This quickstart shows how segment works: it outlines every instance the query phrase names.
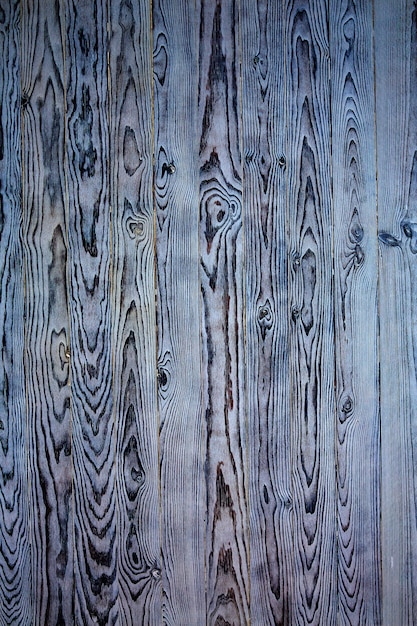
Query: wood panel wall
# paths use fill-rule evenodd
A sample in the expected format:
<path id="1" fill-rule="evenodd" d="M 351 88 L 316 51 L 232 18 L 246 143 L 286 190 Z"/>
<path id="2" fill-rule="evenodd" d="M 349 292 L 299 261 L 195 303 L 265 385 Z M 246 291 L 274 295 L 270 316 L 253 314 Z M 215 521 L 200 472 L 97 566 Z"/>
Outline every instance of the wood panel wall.
<path id="1" fill-rule="evenodd" d="M 417 622 L 417 7 L 412 0 L 0 0 L 0 626 L 138 625 L 195 626 L 361 625 L 406 626 Z"/>

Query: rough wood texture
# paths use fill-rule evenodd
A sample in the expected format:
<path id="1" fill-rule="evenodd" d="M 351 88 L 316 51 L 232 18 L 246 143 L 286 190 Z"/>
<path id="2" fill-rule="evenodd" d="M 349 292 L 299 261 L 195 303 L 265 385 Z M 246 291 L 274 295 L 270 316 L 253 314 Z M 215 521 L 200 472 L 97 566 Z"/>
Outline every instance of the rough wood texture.
<path id="1" fill-rule="evenodd" d="M 415 400 L 417 396 L 415 342 L 416 304 L 415 279 L 416 189 L 415 177 L 417 118 L 416 66 L 417 62 L 417 29 L 415 4 L 411 1 L 387 2 L 375 0 L 376 127 L 377 131 L 378 214 L 380 260 L 380 365 L 381 387 L 381 468 L 382 624 L 411 624 L 417 621 L 417 582 L 416 489 L 416 429 L 417 409 Z"/>
<path id="2" fill-rule="evenodd" d="M 71 331 L 71 347 L 70 352 L 73 425 L 72 429 L 74 464 L 74 561 L 76 584 L 74 612 L 76 625 L 94 622 L 102 625 L 117 623 L 117 547 L 115 477 L 115 438 L 113 414 L 110 259 L 109 146 L 107 67 L 107 23 L 106 2 L 99 0 L 70 1 L 66 2 L 66 35 L 67 103 L 68 107 L 66 157 L 68 166 L 69 242 L 70 249 L 69 260 Z"/>
<path id="3" fill-rule="evenodd" d="M 158 336 L 158 381 L 159 385 L 161 494 L 161 532 L 163 603 L 163 620 L 169 626 L 205 623 L 205 565 L 204 561 L 205 507 L 203 440 L 200 370 L 199 270 L 198 241 L 198 138 L 196 134 L 197 88 L 197 50 L 198 34 L 194 4 L 185 0 L 157 0 L 153 7 L 155 126 L 155 176 Z"/>
<path id="4" fill-rule="evenodd" d="M 207 624 L 246 624 L 249 616 L 248 536 L 246 450 L 244 343 L 244 295 L 242 209 L 242 172 L 240 142 L 240 105 L 238 41 L 239 25 L 238 4 L 234 2 L 207 2 L 202 0 L 200 11 L 199 120 L 201 294 L 202 302 L 203 405 L 206 423 L 207 537 L 206 575 L 207 579 Z"/>
<path id="5" fill-rule="evenodd" d="M 122 0 L 112 3 L 110 21 L 111 144 L 112 164 L 111 190 L 112 198 L 114 266 L 113 271 L 114 398 L 116 419 L 117 509 L 119 609 L 119 623 L 132 626 L 161 624 L 161 585 L 159 507 L 158 427 L 157 406 L 154 230 L 153 191 L 152 82 L 150 50 L 150 5 L 144 1 L 134 4 Z"/>
<path id="6" fill-rule="evenodd" d="M 34 610 L 32 618 L 35 624 L 71 624 L 73 615 L 72 594 L 73 587 L 72 532 L 73 517 L 72 492 L 72 463 L 71 452 L 69 366 L 68 361 L 69 329 L 67 290 L 67 221 L 65 212 L 64 139 L 64 83 L 63 16 L 53 2 L 22 2 L 22 96 L 23 118 L 23 198 L 26 278 L 25 283 L 26 330 L 25 334 L 27 405 L 29 432 L 28 444 L 30 475 L 31 505 L 30 511 L 31 527 L 30 543 L 32 559 L 31 594 Z"/>
<path id="7" fill-rule="evenodd" d="M 336 499 L 334 441 L 334 346 L 332 293 L 332 212 L 330 188 L 330 155 L 328 15 L 325 2 L 295 0 L 287 3 L 287 83 L 288 219 L 291 257 L 290 261 L 289 288 L 291 312 L 290 373 L 293 469 L 294 545 L 294 623 L 335 624 L 337 619 L 337 577 L 335 511 Z"/>
<path id="8" fill-rule="evenodd" d="M 30 591 L 31 560 L 28 542 L 29 528 L 29 511 L 26 407 L 24 369 L 24 271 L 22 238 L 21 175 L 21 119 L 20 112 L 21 96 L 20 83 L 15 79 L 20 73 L 20 2 L 0 2 L 0 95 L 0 343 L 2 347 L 0 359 L 0 624 L 18 623 L 27 626 L 33 623 L 32 602 Z"/>
<path id="9" fill-rule="evenodd" d="M 334 226 L 336 398 L 337 432 L 339 624 L 380 624 L 380 568 L 378 559 L 372 557 L 380 552 L 379 537 L 379 470 L 380 454 L 377 323 L 377 279 L 378 275 L 377 246 L 375 159 L 374 95 L 369 86 L 373 82 L 372 7 L 368 1 L 330 2 L 332 113 L 332 151 Z"/>
<path id="10" fill-rule="evenodd" d="M 417 10 L 415 0 L 97 0 L 0 0 L 0 625 L 188 626 L 401 625 L 417 624 L 417 336 L 417 150 Z"/>
<path id="11" fill-rule="evenodd" d="M 250 0 L 245 0 L 242 5 L 242 103 L 244 158 L 243 190 L 246 257 L 246 384 L 247 394 L 249 470 L 251 624 L 292 624 L 292 573 L 293 569 L 291 448 L 289 410 L 290 395 L 288 361 L 288 250 L 286 212 L 285 125 L 285 64 L 284 15 L 282 5 L 261 0 L 255 4 Z"/>

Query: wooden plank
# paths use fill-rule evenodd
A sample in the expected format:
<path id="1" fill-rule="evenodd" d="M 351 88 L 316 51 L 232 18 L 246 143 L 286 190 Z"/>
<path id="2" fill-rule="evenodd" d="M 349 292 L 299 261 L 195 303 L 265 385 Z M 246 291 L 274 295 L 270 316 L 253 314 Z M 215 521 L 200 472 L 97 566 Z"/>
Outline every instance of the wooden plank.
<path id="1" fill-rule="evenodd" d="M 294 623 L 335 624 L 337 617 L 337 575 L 335 517 L 336 494 L 335 475 L 333 288 L 332 281 L 332 220 L 330 162 L 328 13 L 326 3 L 318 1 L 289 0 L 286 5 L 287 53 L 287 84 L 288 216 L 290 244 L 290 294 L 291 316 L 290 367 L 293 464 L 294 547 L 295 557 Z"/>
<path id="2" fill-rule="evenodd" d="M 205 510 L 203 439 L 200 370 L 200 360 L 198 213 L 198 154 L 196 129 L 198 52 L 196 13 L 194 4 L 185 0 L 156 0 L 153 5 L 155 141 L 155 175 L 157 275 L 159 410 L 160 414 L 161 528 L 163 579 L 163 621 L 168 625 L 205 623 L 205 566 L 204 562 Z"/>
<path id="3" fill-rule="evenodd" d="M 21 170 L 21 120 L 20 107 L 21 101 L 20 78 L 20 2 L 0 1 L 0 8 L 0 145 L 0 341 L 2 348 L 0 358 L 0 623 L 5 624 L 17 623 L 28 626 L 33 623 L 32 603 L 30 589 L 31 562 L 28 540 L 30 534 L 27 447 L 27 429 L 24 366 L 24 285 L 23 245 L 21 236 L 22 220 L 21 191 L 22 187 Z"/>
<path id="4" fill-rule="evenodd" d="M 76 583 L 74 617 L 76 624 L 92 623 L 113 624 L 117 619 L 117 550 L 115 472 L 115 429 L 113 416 L 110 260 L 109 137 L 107 69 L 107 14 L 105 0 L 67 0 L 66 5 L 66 52 L 68 117 L 66 153 L 68 172 L 69 232 L 70 253 L 69 260 L 69 275 L 71 295 L 71 380 L 73 419 L 74 491 L 74 567 Z"/>
<path id="5" fill-rule="evenodd" d="M 154 223 L 153 198 L 152 74 L 151 61 L 150 3 L 146 0 L 134 4 L 121 0 L 111 4 L 110 26 L 111 30 L 109 67 L 111 87 L 111 133 L 112 177 L 111 184 L 113 225 L 113 281 L 114 395 L 117 441 L 117 506 L 119 613 L 120 623 L 133 626 L 161 624 L 160 531 L 159 524 L 159 461 L 158 456 L 159 428 L 157 412 Z"/>
<path id="6" fill-rule="evenodd" d="M 22 1 L 22 75 L 23 137 L 23 197 L 26 276 L 25 285 L 26 309 L 26 379 L 29 434 L 28 447 L 30 471 L 31 511 L 31 536 L 29 540 L 32 554 L 31 595 L 34 609 L 33 624 L 71 624 L 73 615 L 72 466 L 70 398 L 68 354 L 69 334 L 67 279 L 67 225 L 65 195 L 64 156 L 64 82 L 63 17 L 54 1 Z"/>
<path id="7" fill-rule="evenodd" d="M 409 624 L 417 622 L 417 590 L 416 473 L 417 469 L 416 440 L 417 408 L 414 401 L 417 395 L 416 375 L 415 330 L 416 301 L 415 239 L 417 198 L 415 176 L 417 125 L 417 88 L 415 84 L 417 57 L 417 23 L 415 3 L 407 0 L 387 3 L 375 0 L 375 43 L 378 215 L 380 250 L 380 369 L 381 390 L 381 512 L 382 624 Z"/>
<path id="8" fill-rule="evenodd" d="M 378 275 L 376 205 L 374 106 L 373 80 L 374 74 L 372 4 L 365 1 L 354 2 L 347 0 L 340 2 L 332 0 L 330 6 L 332 113 L 332 156 L 334 223 L 336 399 L 337 427 L 339 624 L 380 624 L 380 596 L 379 495 L 380 456 L 377 281 Z"/>
<path id="9" fill-rule="evenodd" d="M 246 374 L 248 426 L 248 446 L 250 457 L 249 499 L 250 503 L 250 562 L 251 624 L 292 624 L 293 573 L 291 438 L 289 415 L 290 394 L 288 352 L 289 331 L 288 324 L 288 250 L 286 213 L 286 171 L 284 157 L 286 146 L 284 17 L 282 4 L 258 0 L 255 7 L 251 0 L 243 0 L 242 5 L 241 32 L 242 58 L 242 95 L 244 163 L 243 195 L 246 256 L 246 317 L 247 335 Z"/>
<path id="10" fill-rule="evenodd" d="M 199 124 L 201 293 L 202 303 L 203 404 L 205 414 L 207 437 L 206 464 L 207 498 L 207 545 L 206 549 L 207 579 L 207 624 L 247 624 L 249 619 L 249 551 L 247 499 L 244 345 L 244 289 L 242 211 L 242 170 L 240 140 L 239 31 L 238 3 L 234 2 L 208 2 L 202 0 L 200 8 Z"/>

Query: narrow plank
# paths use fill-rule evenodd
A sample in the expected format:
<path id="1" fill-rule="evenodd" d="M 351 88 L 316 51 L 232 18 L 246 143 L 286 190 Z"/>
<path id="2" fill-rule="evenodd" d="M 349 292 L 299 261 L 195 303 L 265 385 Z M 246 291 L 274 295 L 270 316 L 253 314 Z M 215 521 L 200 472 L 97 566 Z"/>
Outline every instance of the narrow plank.
<path id="1" fill-rule="evenodd" d="M 286 171 L 284 157 L 286 147 L 285 88 L 285 41 L 283 4 L 258 0 L 255 7 L 251 0 L 243 0 L 242 5 L 241 30 L 242 62 L 242 94 L 244 166 L 243 194 L 245 219 L 246 313 L 247 338 L 246 361 L 249 466 L 251 624 L 292 624 L 293 573 L 291 438 L 289 415 L 290 396 L 288 350 L 288 249 L 286 215 Z"/>
<path id="2" fill-rule="evenodd" d="M 143 624 L 156 626 L 162 623 L 161 609 L 160 539 L 159 516 L 159 460 L 158 456 L 159 430 L 157 410 L 155 280 L 153 185 L 152 85 L 150 14 L 150 3 L 146 0 L 133 4 L 125 0 L 111 3 L 110 26 L 111 31 L 109 68 L 111 87 L 111 137 L 112 173 L 111 188 L 113 223 L 113 280 L 114 394 L 117 446 L 117 510 L 119 611 L 120 624 L 136 626 Z"/>
<path id="3" fill-rule="evenodd" d="M 206 423 L 207 540 L 206 555 L 207 573 L 207 624 L 247 624 L 249 619 L 249 558 L 247 484 L 244 348 L 244 292 L 242 206 L 242 170 L 240 140 L 239 29 L 238 3 L 234 2 L 208 2 L 201 0 L 200 7 L 199 124 L 201 289 L 202 299 L 203 406 Z"/>
<path id="4" fill-rule="evenodd" d="M 107 14 L 105 0 L 69 0 L 65 3 L 66 33 L 67 104 L 68 108 L 66 158 L 68 174 L 69 232 L 69 273 L 71 300 L 71 342 L 70 359 L 73 421 L 74 493 L 74 569 L 76 582 L 74 616 L 75 624 L 89 623 L 114 624 L 117 620 L 117 557 L 115 467 L 115 430 L 113 417 L 110 259 L 109 136 L 107 69 Z"/>
<path id="5" fill-rule="evenodd" d="M 194 3 L 183 0 L 156 0 L 153 5 L 155 139 L 154 143 L 155 163 L 156 237 L 158 298 L 157 302 L 159 407 L 160 418 L 161 518 L 163 609 L 163 620 L 168 626 L 205 624 L 205 566 L 204 562 L 205 510 L 203 435 L 200 370 L 200 361 L 198 210 L 198 152 L 196 131 L 198 51 L 196 12 Z"/>
<path id="6" fill-rule="evenodd" d="M 417 49 L 416 13 L 415 2 L 404 0 L 388 3 L 375 0 L 375 54 L 378 204 L 378 220 L 380 247 L 380 359 L 381 449 L 381 516 L 382 624 L 409 624 L 417 622 L 417 537 L 415 512 L 417 499 L 415 479 L 417 467 L 416 437 L 417 409 L 414 400 L 417 396 L 415 315 L 416 311 L 415 229 L 417 200 L 415 176 L 417 125 L 417 88 L 415 84 Z"/>
<path id="7" fill-rule="evenodd" d="M 63 17 L 54 1 L 22 1 L 22 82 L 23 132 L 23 181 L 22 190 L 24 219 L 26 307 L 26 379 L 29 434 L 28 442 L 31 498 L 31 550 L 32 557 L 31 594 L 34 609 L 33 624 L 71 624 L 73 612 L 72 466 L 70 398 L 68 356 L 69 330 L 67 279 L 67 225 L 65 200 L 64 151 L 64 118 L 65 114 L 64 83 Z"/>
<path id="8" fill-rule="evenodd" d="M 372 6 L 369 2 L 346 0 L 338 2 L 332 0 L 330 4 L 331 63 L 333 204 L 334 209 L 335 329 L 337 437 L 338 507 L 338 561 L 339 623 L 347 625 L 360 624 L 379 624 L 381 595 L 379 534 L 380 530 L 379 483 L 380 461 L 377 279 L 378 275 L 376 206 L 374 105 L 373 80 L 374 75 Z"/>
<path id="9" fill-rule="evenodd" d="M 332 263 L 332 217 L 330 164 L 328 4 L 319 1 L 289 0 L 286 4 L 287 52 L 287 83 L 288 217 L 290 244 L 290 295 L 291 317 L 290 367 L 293 464 L 294 548 L 294 603 L 293 623 L 336 624 L 337 614 L 336 506 L 334 399 L 334 353 Z"/>
<path id="10" fill-rule="evenodd" d="M 28 540 L 30 534 L 27 448 L 27 427 L 24 370 L 24 269 L 23 263 L 21 185 L 21 105 L 20 76 L 20 2 L 1 1 L 0 6 L 0 142 L 0 339 L 2 347 L 0 358 L 0 624 L 17 623 L 28 626 L 33 623 L 32 603 L 30 589 L 31 561 Z"/>

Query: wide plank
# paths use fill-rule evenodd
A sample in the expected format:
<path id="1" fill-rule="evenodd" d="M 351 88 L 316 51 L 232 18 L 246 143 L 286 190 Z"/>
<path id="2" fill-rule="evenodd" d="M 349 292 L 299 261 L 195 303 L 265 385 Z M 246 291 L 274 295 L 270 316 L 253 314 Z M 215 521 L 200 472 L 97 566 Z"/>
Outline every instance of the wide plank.
<path id="1" fill-rule="evenodd" d="M 292 624 L 293 575 L 291 437 L 288 345 L 289 337 L 288 302 L 288 249 L 286 203 L 285 62 L 284 15 L 282 3 L 245 0 L 241 3 L 242 101 L 242 141 L 244 161 L 243 187 L 246 279 L 246 373 L 249 467 L 251 624 Z"/>
<path id="2" fill-rule="evenodd" d="M 416 180 L 417 88 L 415 82 L 417 63 L 417 20 L 415 3 L 407 0 L 389 3 L 375 0 L 374 16 L 375 24 L 375 69 L 377 152 L 377 175 L 379 248 L 380 322 L 380 400 L 381 422 L 381 533 L 382 607 L 381 620 L 383 624 L 411 624 L 417 622 L 417 531 L 416 527 L 417 411 L 415 400 L 417 396 L 416 373 L 417 366 L 415 322 L 416 318 L 416 254 L 417 191 Z"/>
<path id="3" fill-rule="evenodd" d="M 135 3 L 120 0 L 111 4 L 109 73 L 111 96 L 111 121 L 110 152 L 112 156 L 111 183 L 113 268 L 112 272 L 113 300 L 114 383 L 113 389 L 116 420 L 118 573 L 119 603 L 119 624 L 132 626 L 161 624 L 161 585 L 159 503 L 159 429 L 157 407 L 154 216 L 153 194 L 152 75 L 151 61 L 150 2 L 145 0 Z"/>
<path id="4" fill-rule="evenodd" d="M 31 592 L 34 624 L 71 624 L 73 615 L 73 521 L 71 421 L 69 375 L 69 353 L 70 331 L 68 309 L 67 266 L 68 255 L 66 190 L 65 185 L 65 111 L 63 17 L 54 1 L 25 1 L 21 2 L 22 18 L 22 42 L 23 178 L 22 192 L 23 208 L 23 233 L 25 244 L 25 267 L 26 363 L 25 368 L 29 432 L 28 439 L 31 503 L 30 508 L 31 532 L 28 538 L 32 555 Z"/>
<path id="5" fill-rule="evenodd" d="M 109 102 L 107 78 L 107 3 L 103 0 L 67 0 L 65 7 L 67 120 L 66 125 L 66 162 L 68 171 L 69 245 L 68 271 L 70 292 L 71 338 L 70 355 L 73 452 L 74 508 L 74 570 L 76 583 L 74 607 L 74 620 L 77 625 L 86 623 L 115 624 L 118 616 L 117 593 L 117 548 L 115 470 L 115 429 L 113 416 L 110 258 L 111 254 L 109 182 Z"/>
<path id="6" fill-rule="evenodd" d="M 153 46 L 155 133 L 154 147 L 155 173 L 157 284 L 158 376 L 160 429 L 161 550 L 162 556 L 163 621 L 168 626 L 205 624 L 205 572 L 204 553 L 205 531 L 205 506 L 202 407 L 201 399 L 200 364 L 198 213 L 198 155 L 196 130 L 198 51 L 198 36 L 195 5 L 187 0 L 155 0 L 153 4 Z"/>
<path id="7" fill-rule="evenodd" d="M 249 557 L 245 393 L 244 344 L 244 253 L 242 219 L 242 163 L 240 139 L 241 127 L 239 69 L 239 15 L 237 2 L 210 1 L 202 0 L 200 4 L 199 112 L 200 220 L 201 285 L 203 406 L 206 430 L 207 536 L 206 546 L 207 624 L 245 625 L 249 620 Z"/>
<path id="8" fill-rule="evenodd" d="M 373 34 L 372 5 L 365 1 L 330 2 L 333 202 L 334 209 L 335 333 L 338 505 L 338 559 L 339 623 L 344 625 L 379 624 L 381 595 L 379 530 L 380 526 L 379 486 L 380 458 L 377 282 L 378 278 L 375 155 L 374 96 L 372 88 L 374 72 L 372 40 Z"/>
<path id="9" fill-rule="evenodd" d="M 0 6 L 0 143 L 0 342 L 2 348 L 0 358 L 0 624 L 18 623 L 27 626 L 33 624 L 33 612 L 30 587 L 31 561 L 28 539 L 30 535 L 27 445 L 27 428 L 24 365 L 24 277 L 21 192 L 22 188 L 21 117 L 20 107 L 21 103 L 20 75 L 20 2 L 1 1 Z"/>
<path id="10" fill-rule="evenodd" d="M 289 0 L 286 4 L 287 73 L 287 113 L 288 223 L 290 244 L 289 275 L 289 288 L 291 315 L 290 352 L 291 418 L 292 423 L 294 575 L 293 623 L 336 625 L 337 612 L 336 493 L 335 466 L 333 294 L 332 271 L 332 216 L 330 162 L 330 126 L 328 12 L 326 4 L 318 0 Z"/>

